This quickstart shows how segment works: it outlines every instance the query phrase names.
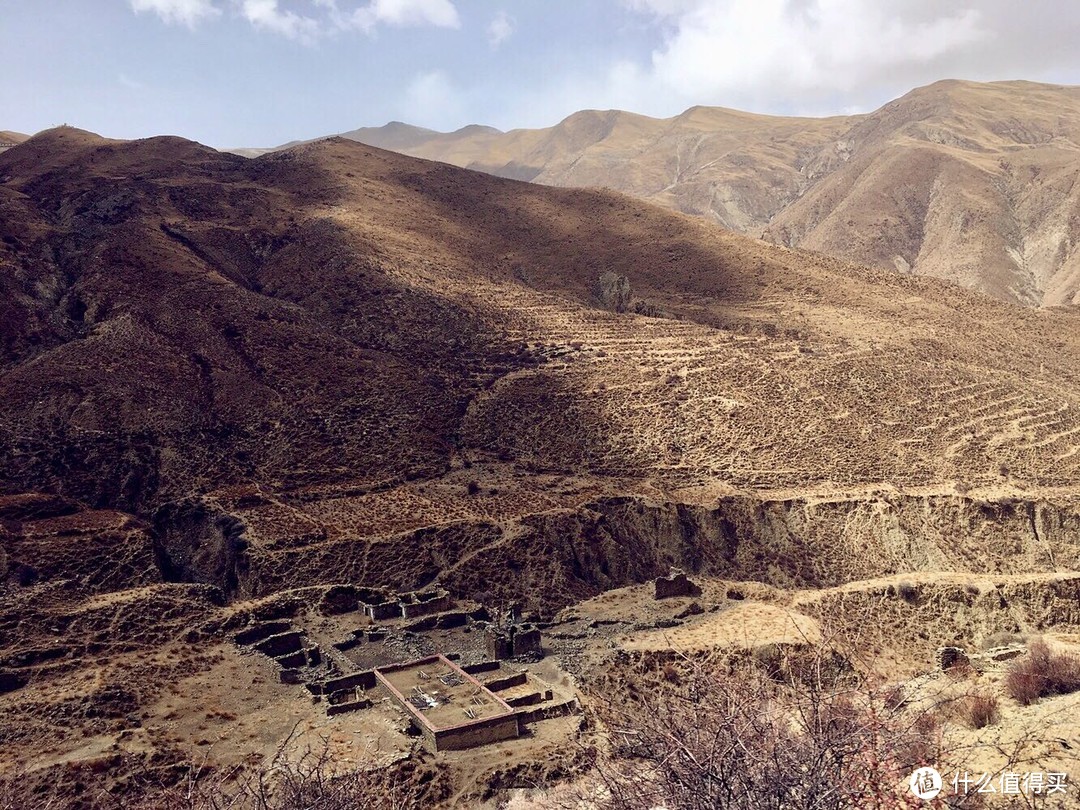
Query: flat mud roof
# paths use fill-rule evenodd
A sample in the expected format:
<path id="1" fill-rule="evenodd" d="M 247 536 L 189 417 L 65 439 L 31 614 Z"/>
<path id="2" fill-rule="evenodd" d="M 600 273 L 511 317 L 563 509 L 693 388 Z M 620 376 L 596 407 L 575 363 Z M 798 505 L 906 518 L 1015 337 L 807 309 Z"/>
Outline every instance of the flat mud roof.
<path id="1" fill-rule="evenodd" d="M 512 715 L 514 711 L 508 704 L 470 675 L 441 654 L 406 663 L 376 668 L 375 677 L 387 687 L 394 697 L 418 722 L 436 732 L 487 721 L 493 718 Z"/>

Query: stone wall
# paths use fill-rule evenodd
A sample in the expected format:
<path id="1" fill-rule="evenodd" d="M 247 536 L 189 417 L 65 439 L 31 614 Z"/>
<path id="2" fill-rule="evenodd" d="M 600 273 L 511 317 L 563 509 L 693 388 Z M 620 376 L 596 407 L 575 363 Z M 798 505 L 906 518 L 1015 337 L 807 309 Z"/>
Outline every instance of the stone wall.
<path id="1" fill-rule="evenodd" d="M 433 733 L 434 751 L 461 750 L 517 737 L 521 734 L 518 716 L 513 714 L 494 717 L 461 726 L 438 730 Z M 428 730 L 424 730 L 425 742 L 429 737 Z"/>

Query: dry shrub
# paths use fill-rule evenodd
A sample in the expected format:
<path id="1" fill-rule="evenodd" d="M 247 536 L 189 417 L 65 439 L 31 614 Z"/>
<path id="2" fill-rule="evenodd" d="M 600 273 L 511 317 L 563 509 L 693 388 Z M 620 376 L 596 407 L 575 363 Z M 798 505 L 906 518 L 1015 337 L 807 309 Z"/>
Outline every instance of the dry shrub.
<path id="1" fill-rule="evenodd" d="M 900 598 L 910 604 L 917 604 L 919 600 L 919 590 L 917 586 L 912 583 L 907 581 L 897 583 L 896 590 Z"/>
<path id="2" fill-rule="evenodd" d="M 955 681 L 961 681 L 977 677 L 978 672 L 966 657 L 956 660 L 944 669 L 946 676 Z"/>
<path id="3" fill-rule="evenodd" d="M 904 685 L 899 683 L 890 685 L 886 688 L 882 696 L 883 702 L 886 709 L 890 711 L 897 711 L 907 706 L 909 702 Z"/>
<path id="4" fill-rule="evenodd" d="M 999 703 L 997 696 L 984 692 L 976 692 L 963 697 L 959 702 L 958 707 L 961 718 L 972 728 L 977 730 L 996 723 L 1000 720 Z"/>
<path id="5" fill-rule="evenodd" d="M 682 681 L 677 687 L 658 679 L 653 688 L 638 687 L 632 697 L 624 689 L 604 688 L 592 696 L 600 722 L 609 730 L 610 749 L 600 758 L 594 774 L 599 784 L 574 804 L 608 810 L 635 810 L 646 807 L 667 807 L 681 810 L 783 808 L 802 810 L 822 808 L 874 807 L 880 810 L 910 807 L 911 796 L 896 788 L 915 767 L 939 761 L 937 722 L 932 716 L 913 715 L 885 708 L 885 695 L 842 681 L 827 683 L 801 677 L 780 683 L 775 675 L 787 667 L 764 667 L 752 660 L 750 665 L 722 669 L 690 661 L 682 666 Z M 829 672 L 833 666 L 826 658 L 819 670 Z M 775 664 L 776 651 L 771 649 L 766 664 Z"/>
<path id="6" fill-rule="evenodd" d="M 1043 697 L 1066 694 L 1080 690 L 1080 658 L 1066 653 L 1055 653 L 1044 640 L 1038 639 L 1029 644 L 1028 653 L 1010 666 L 1006 678 L 1006 689 L 1010 696 L 1023 705 L 1028 705 Z"/>
<path id="7" fill-rule="evenodd" d="M 24 778 L 0 779 L 0 810 L 79 808 L 111 810 L 355 810 L 419 810 L 437 805 L 450 795 L 446 771 L 409 760 L 389 766 L 342 772 L 339 762 L 335 762 L 327 746 L 292 758 L 284 753 L 293 735 L 280 745 L 275 757 L 267 764 L 216 768 L 206 763 L 178 763 L 150 770 L 133 763 L 136 772 L 110 787 L 103 782 L 93 786 L 79 779 L 62 779 L 30 795 Z"/>

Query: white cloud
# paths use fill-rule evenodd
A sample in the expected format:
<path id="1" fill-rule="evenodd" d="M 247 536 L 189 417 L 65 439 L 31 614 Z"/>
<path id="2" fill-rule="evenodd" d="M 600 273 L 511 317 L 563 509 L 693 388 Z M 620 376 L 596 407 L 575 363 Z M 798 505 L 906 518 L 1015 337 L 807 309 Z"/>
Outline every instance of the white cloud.
<path id="1" fill-rule="evenodd" d="M 499 11 L 487 27 L 487 32 L 489 43 L 496 48 L 514 33 L 515 29 L 515 20 L 504 11 Z"/>
<path id="2" fill-rule="evenodd" d="M 312 42 L 320 34 L 320 23 L 316 19 L 298 14 L 293 11 L 279 8 L 278 0 L 240 0 L 239 9 L 242 16 L 255 27 L 305 42 Z"/>
<path id="3" fill-rule="evenodd" d="M 359 29 L 369 33 L 381 24 L 400 27 L 429 26 L 459 28 L 461 24 L 457 10 L 452 0 L 372 0 L 359 7 L 343 8 L 338 0 L 303 0 L 312 13 L 301 13 L 293 9 L 299 6 L 299 0 L 290 8 L 281 0 L 128 0 L 135 13 L 154 12 L 166 23 L 185 25 L 193 29 L 200 21 L 221 15 L 222 11 L 215 2 L 223 2 L 255 28 L 311 44 L 322 36 L 337 31 Z M 501 39 L 512 33 L 512 20 L 502 14 Z"/>
<path id="4" fill-rule="evenodd" d="M 130 0 L 130 6 L 136 13 L 149 12 L 156 13 L 166 24 L 181 24 L 192 28 L 202 20 L 212 18 L 220 14 L 220 10 L 216 8 L 212 0 Z"/>
<path id="5" fill-rule="evenodd" d="M 447 28 L 460 28 L 460 19 L 456 8 L 451 0 L 373 0 L 366 6 L 355 10 L 349 19 L 353 26 L 369 31 L 379 24 L 387 24 L 401 27 L 430 25 Z"/>
<path id="6" fill-rule="evenodd" d="M 624 0 L 631 9 L 649 14 L 665 31 L 663 44 L 652 53 L 651 63 L 632 78 L 643 94 L 672 96 L 684 103 L 775 104 L 812 108 L 817 100 L 864 91 L 899 75 L 931 74 L 952 56 L 985 44 L 996 37 L 979 10 L 952 3 L 931 3 L 921 0 L 882 3 L 877 0 Z"/>

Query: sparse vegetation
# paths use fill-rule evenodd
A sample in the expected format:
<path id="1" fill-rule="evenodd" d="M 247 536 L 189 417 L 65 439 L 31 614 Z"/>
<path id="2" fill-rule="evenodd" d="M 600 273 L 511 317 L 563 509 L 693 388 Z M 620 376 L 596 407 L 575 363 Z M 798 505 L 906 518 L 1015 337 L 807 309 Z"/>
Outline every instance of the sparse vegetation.
<path id="1" fill-rule="evenodd" d="M 139 810 L 356 810 L 418 810 L 446 797 L 446 784 L 438 769 L 407 762 L 381 768 L 370 764 L 351 771 L 343 771 L 340 762 L 335 762 L 327 747 L 291 758 L 285 754 L 286 740 L 269 763 L 261 767 L 236 766 L 217 770 L 200 761 L 160 773 L 138 767 L 132 780 L 122 791 L 101 793 L 90 806 Z M 17 779 L 0 780 L 0 810 L 21 810 L 25 797 Z M 68 806 L 71 785 L 42 786 L 37 792 L 38 805 L 45 808 Z"/>
<path id="2" fill-rule="evenodd" d="M 998 722 L 1000 718 L 999 702 L 996 696 L 988 692 L 978 691 L 963 697 L 959 703 L 959 713 L 963 720 L 973 729 L 980 729 Z"/>
<path id="3" fill-rule="evenodd" d="M 643 807 L 748 810 L 760 808 L 908 808 L 910 797 L 895 789 L 915 766 L 944 760 L 938 723 L 931 708 L 913 715 L 889 704 L 888 697 L 857 683 L 788 680 L 781 682 L 757 665 L 732 671 L 697 662 L 684 662 L 685 676 L 675 685 L 662 675 L 659 689 L 640 683 L 627 690 L 610 689 L 610 694 L 633 695 L 627 698 L 600 697 L 600 721 L 611 730 L 612 751 L 598 762 L 594 782 L 575 797 L 578 805 L 613 810 L 638 810 Z"/>
<path id="4" fill-rule="evenodd" d="M 905 581 L 897 584 L 896 591 L 899 597 L 910 604 L 914 604 L 918 602 L 919 598 L 919 592 L 917 587 L 910 582 Z"/>
<path id="5" fill-rule="evenodd" d="M 1008 694 L 1022 705 L 1029 705 L 1044 697 L 1066 694 L 1080 690 L 1080 658 L 1074 655 L 1053 651 L 1043 639 L 1036 639 L 1029 644 L 1028 653 L 1010 666 L 1006 678 L 1006 687 Z"/>
<path id="6" fill-rule="evenodd" d="M 903 684 L 892 684 L 883 691 L 882 696 L 883 704 L 888 711 L 896 711 L 908 705 L 908 698 Z"/>

